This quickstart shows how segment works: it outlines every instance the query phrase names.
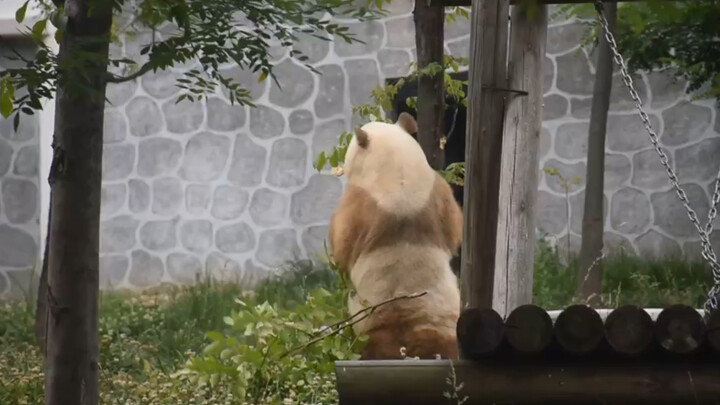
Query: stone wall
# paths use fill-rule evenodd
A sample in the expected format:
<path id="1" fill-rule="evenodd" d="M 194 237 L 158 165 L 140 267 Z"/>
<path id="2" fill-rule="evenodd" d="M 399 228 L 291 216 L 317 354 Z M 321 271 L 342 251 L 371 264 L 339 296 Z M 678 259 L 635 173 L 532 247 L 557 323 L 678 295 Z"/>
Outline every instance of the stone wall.
<path id="1" fill-rule="evenodd" d="M 698 234 L 674 190 L 644 127 L 634 108 L 634 104 L 616 67 L 613 83 L 607 129 L 605 167 L 605 245 L 610 248 L 622 246 L 631 252 L 652 256 L 684 254 L 698 259 L 700 250 Z M 557 168 L 565 178 L 579 177 L 580 183 L 572 187 L 567 196 L 557 177 L 541 172 L 537 224 L 539 229 L 559 240 L 559 249 L 567 251 L 568 238 L 571 251 L 579 252 L 584 196 L 588 128 L 592 96 L 595 56 L 577 45 L 584 26 L 577 23 L 563 22 L 549 27 L 545 64 L 544 126 L 539 153 L 541 168 Z M 704 225 L 707 217 L 715 180 L 720 164 L 720 121 L 714 100 L 693 101 L 685 93 L 685 83 L 674 80 L 667 71 L 634 76 L 634 83 L 660 141 L 694 209 Z M 720 248 L 720 231 L 712 233 L 715 248 Z M 715 220 L 715 227 L 720 226 L 720 221 Z"/>
<path id="2" fill-rule="evenodd" d="M 274 51 L 275 72 L 282 88 L 269 81 L 257 82 L 257 76 L 229 65 L 225 71 L 250 88 L 257 108 L 231 106 L 222 92 L 201 103 L 175 102 L 178 92 L 173 82 L 186 66 L 109 87 L 105 134 L 101 242 L 101 284 L 103 288 L 152 286 L 162 282 L 188 283 L 199 273 L 251 282 L 286 260 L 311 257 L 322 252 L 329 216 L 343 189 L 343 182 L 328 172 L 316 173 L 311 164 L 318 152 L 333 147 L 341 131 L 352 129 L 351 106 L 367 102 L 371 90 L 385 79 L 408 74 L 408 64 L 415 59 L 412 0 L 393 0 L 388 18 L 363 24 L 346 21 L 365 44 L 330 43 L 306 36 L 298 45 L 323 75 L 314 75 L 280 48 Z M 654 254 L 681 251 L 698 252 L 693 230 L 669 184 L 619 78 L 614 84 L 607 142 L 606 204 L 609 214 L 605 220 L 609 245 L 625 242 L 630 249 Z M 545 118 L 540 153 L 540 167 L 557 167 L 563 175 L 582 179 L 569 193 L 569 222 L 564 192 L 552 177 L 541 173 L 537 228 L 562 241 L 569 229 L 571 248 L 578 249 L 581 224 L 587 129 L 594 71 L 593 58 L 578 47 L 581 26 L 561 21 L 549 27 L 545 79 Z M 672 83 L 665 74 L 640 75 L 636 82 L 658 131 L 701 218 L 707 215 L 709 186 L 718 166 L 720 121 L 712 101 L 686 103 L 682 84 Z M 21 227 L 9 216 L 28 207 L 4 203 L 4 199 L 18 201 L 4 192 L 0 224 L 0 252 L 37 248 L 36 212 L 24 214 Z M 446 52 L 467 57 L 469 46 L 469 22 L 461 18 L 446 27 Z M 22 147 L 38 141 L 34 133 L 22 141 L 2 133 L 0 152 L 19 156 Z M 135 58 L 151 36 L 141 33 L 112 50 Z M 21 184 L 37 184 L 37 173 L 15 174 L 10 164 L 2 187 L 20 187 L 20 175 L 32 178 Z M 0 295 L 9 281 L 0 272 Z M 27 185 L 22 192 L 32 194 L 37 190 Z M 13 245 L 3 246 L 6 237 Z"/>
<path id="3" fill-rule="evenodd" d="M 13 127 L 12 119 L 0 119 L 0 296 L 23 297 L 31 283 L 33 271 L 36 263 L 40 236 L 39 227 L 39 208 L 40 204 L 39 185 L 39 121 L 36 115 L 23 116 L 17 131 Z M 13 49 L 25 57 L 32 57 L 35 47 L 26 40 L 3 40 L 0 44 L 0 70 L 15 67 L 20 62 L 10 59 L 14 56 Z"/>

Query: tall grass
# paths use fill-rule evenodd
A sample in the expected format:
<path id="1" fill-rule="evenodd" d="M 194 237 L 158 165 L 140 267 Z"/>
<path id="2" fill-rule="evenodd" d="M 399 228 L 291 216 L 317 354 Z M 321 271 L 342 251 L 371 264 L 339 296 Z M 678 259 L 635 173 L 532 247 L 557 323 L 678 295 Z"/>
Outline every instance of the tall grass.
<path id="1" fill-rule="evenodd" d="M 702 262 L 686 260 L 680 257 L 652 258 L 641 258 L 619 250 L 604 259 L 603 269 L 601 301 L 604 307 L 611 308 L 626 304 L 633 304 L 645 307 L 663 307 L 677 303 L 701 307 L 705 301 L 707 292 L 711 285 L 712 279 L 709 268 Z M 536 251 L 534 275 L 534 303 L 548 309 L 559 309 L 568 305 L 579 302 L 576 298 L 578 266 L 577 257 L 570 256 L 569 260 L 562 260 L 556 249 L 552 247 L 545 241 L 541 240 Z"/>

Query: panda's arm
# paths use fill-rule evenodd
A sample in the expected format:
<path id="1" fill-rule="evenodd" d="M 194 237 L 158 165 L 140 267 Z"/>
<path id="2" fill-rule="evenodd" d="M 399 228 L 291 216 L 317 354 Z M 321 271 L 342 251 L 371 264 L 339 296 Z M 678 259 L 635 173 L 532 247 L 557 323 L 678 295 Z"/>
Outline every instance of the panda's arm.
<path id="1" fill-rule="evenodd" d="M 348 230 L 352 225 L 353 216 L 348 212 L 347 205 L 341 200 L 340 208 L 331 216 L 329 227 L 330 251 L 333 260 L 338 266 L 342 272 L 347 273 L 352 249 L 352 241 L 349 240 L 350 236 Z"/>
<path id="2" fill-rule="evenodd" d="M 367 235 L 371 228 L 374 203 L 367 193 L 355 186 L 348 185 L 335 212 L 331 218 L 329 228 L 329 233 L 331 249 L 331 253 L 336 264 L 344 271 L 349 271 L 360 253 L 366 245 Z"/>
<path id="3" fill-rule="evenodd" d="M 452 254 L 456 254 L 462 242 L 463 216 L 462 210 L 455 199 L 450 185 L 438 174 L 439 181 L 436 183 L 440 199 L 440 215 L 442 219 L 443 234 L 445 238 L 445 244 Z"/>

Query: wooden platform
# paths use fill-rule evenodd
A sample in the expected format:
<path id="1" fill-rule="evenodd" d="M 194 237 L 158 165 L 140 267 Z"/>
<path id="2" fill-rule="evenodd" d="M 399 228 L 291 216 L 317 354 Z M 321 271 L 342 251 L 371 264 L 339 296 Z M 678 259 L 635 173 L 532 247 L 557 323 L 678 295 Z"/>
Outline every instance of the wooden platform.
<path id="1" fill-rule="evenodd" d="M 336 361 L 337 383 L 341 405 L 369 404 L 384 405 L 406 404 L 423 405 L 450 403 L 443 393 L 453 393 L 448 381 L 454 366 L 458 384 L 464 384 L 459 397 L 469 397 L 465 405 L 482 404 L 720 404 L 720 311 L 705 317 L 705 312 L 682 304 L 662 309 L 645 309 L 633 306 L 597 311 L 585 305 L 576 305 L 557 311 L 546 311 L 534 305 L 524 305 L 513 310 L 504 320 L 493 309 L 470 309 L 463 312 L 458 322 L 458 341 L 463 361 L 438 360 Z"/>

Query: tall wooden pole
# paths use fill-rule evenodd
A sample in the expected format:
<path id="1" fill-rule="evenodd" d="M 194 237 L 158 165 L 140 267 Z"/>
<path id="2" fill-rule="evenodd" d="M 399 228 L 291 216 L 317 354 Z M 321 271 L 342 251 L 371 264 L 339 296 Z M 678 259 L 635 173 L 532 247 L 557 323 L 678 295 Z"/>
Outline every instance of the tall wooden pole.
<path id="1" fill-rule="evenodd" d="M 445 109 L 444 74 L 441 72 L 435 76 L 422 75 L 418 80 L 417 109 L 418 134 L 417 139 L 424 151 L 430 165 L 437 170 L 444 168 L 444 151 L 440 146 L 440 141 L 445 135 Z M 432 63 L 443 63 L 444 49 L 444 6 L 430 6 L 426 0 L 417 0 L 415 4 L 414 15 L 418 69 L 422 69 Z"/>
<path id="2" fill-rule="evenodd" d="M 538 175 L 537 148 L 542 127 L 543 77 L 543 64 L 545 52 L 547 25 L 547 9 L 544 4 L 531 7 L 522 6 L 512 6 L 510 36 L 509 89 L 525 91 L 528 95 L 508 96 L 508 107 L 505 118 L 502 151 L 501 177 L 499 198 L 497 242 L 493 307 L 503 318 L 515 308 L 532 302 L 535 241 L 535 211 Z"/>
<path id="3" fill-rule="evenodd" d="M 506 84 L 506 59 L 508 32 L 509 0 L 473 0 L 472 4 L 469 79 L 469 111 L 467 124 L 465 193 L 464 198 L 464 217 L 461 276 L 463 301 L 466 307 L 491 307 L 493 291 L 500 165 L 504 111 L 504 100 Z"/>

